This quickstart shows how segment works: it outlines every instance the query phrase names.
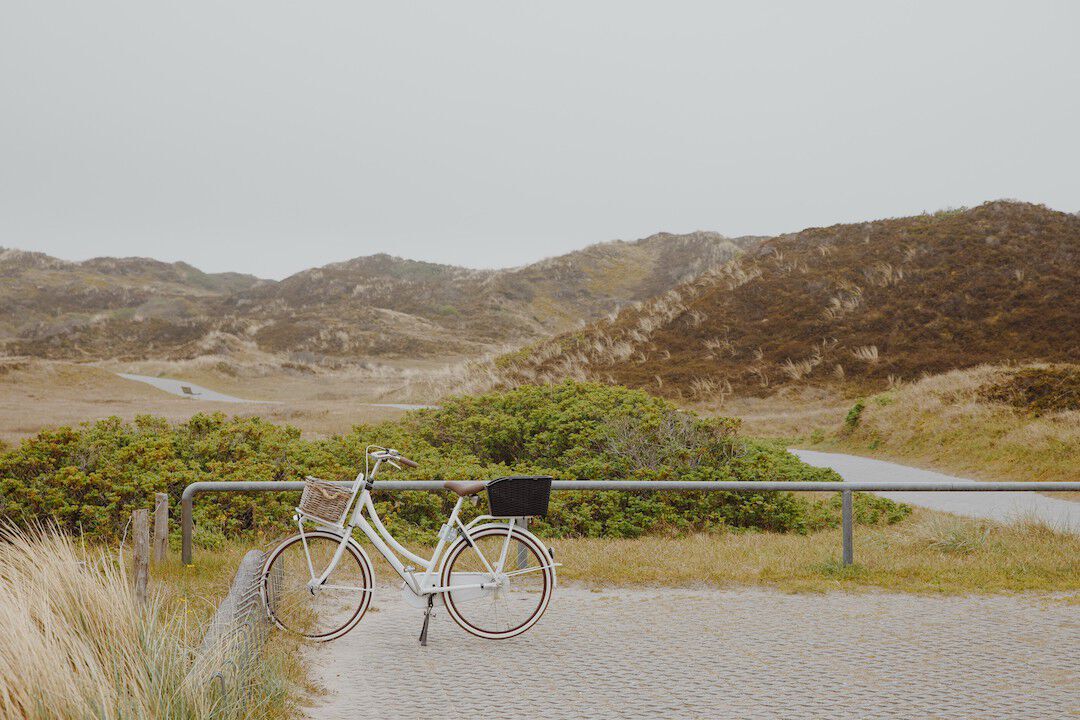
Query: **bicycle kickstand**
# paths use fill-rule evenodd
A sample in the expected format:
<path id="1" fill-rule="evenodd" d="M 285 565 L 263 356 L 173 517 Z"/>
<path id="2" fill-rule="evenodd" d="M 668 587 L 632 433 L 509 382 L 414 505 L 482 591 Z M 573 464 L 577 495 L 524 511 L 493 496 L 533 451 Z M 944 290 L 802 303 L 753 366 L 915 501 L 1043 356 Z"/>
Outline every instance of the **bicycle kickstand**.
<path id="1" fill-rule="evenodd" d="M 427 606 L 425 610 L 424 619 L 421 633 L 419 638 L 420 646 L 425 647 L 427 646 L 427 639 L 430 619 L 433 609 L 434 594 L 429 594 L 427 597 Z"/>

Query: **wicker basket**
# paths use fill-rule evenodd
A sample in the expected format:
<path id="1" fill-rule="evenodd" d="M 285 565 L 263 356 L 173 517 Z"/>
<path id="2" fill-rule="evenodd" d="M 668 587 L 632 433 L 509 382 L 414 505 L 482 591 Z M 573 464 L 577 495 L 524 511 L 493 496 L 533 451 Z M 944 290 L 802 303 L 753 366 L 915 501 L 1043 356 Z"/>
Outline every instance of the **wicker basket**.
<path id="1" fill-rule="evenodd" d="M 305 478 L 305 484 L 298 509 L 301 514 L 333 525 L 340 525 L 348 506 L 352 495 L 350 490 L 320 479 L 309 476 Z"/>
<path id="2" fill-rule="evenodd" d="M 491 515 L 497 517 L 526 517 L 546 515 L 549 504 L 552 476 L 511 476 L 490 481 L 487 486 Z"/>

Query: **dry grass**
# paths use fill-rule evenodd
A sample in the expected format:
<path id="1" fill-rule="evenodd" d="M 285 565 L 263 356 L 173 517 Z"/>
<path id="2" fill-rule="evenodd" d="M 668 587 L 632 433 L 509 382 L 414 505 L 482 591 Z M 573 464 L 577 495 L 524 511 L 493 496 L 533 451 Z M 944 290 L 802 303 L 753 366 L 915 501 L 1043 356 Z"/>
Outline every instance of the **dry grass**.
<path id="1" fill-rule="evenodd" d="M 741 432 L 748 436 L 782 438 L 809 437 L 816 431 L 822 432 L 826 429 L 833 429 L 839 425 L 852 402 L 836 392 L 827 389 L 808 387 L 799 389 L 785 388 L 770 398 L 742 397 L 723 398 L 722 403 L 708 402 L 693 405 L 694 410 L 706 415 L 717 415 L 740 418 Z"/>
<path id="2" fill-rule="evenodd" d="M 824 531 L 805 536 L 769 533 L 747 533 L 625 540 L 579 539 L 554 541 L 560 579 L 601 586 L 630 584 L 743 586 L 760 585 L 791 592 L 878 589 L 899 592 L 956 594 L 1034 591 L 1080 593 L 1080 538 L 1036 523 L 1006 526 L 966 520 L 917 508 L 909 520 L 897 525 L 874 528 L 855 528 L 855 566 L 845 567 L 840 563 L 841 539 L 839 530 Z"/>
<path id="3" fill-rule="evenodd" d="M 981 478 L 1041 481 L 1080 481 L 1080 411 L 1071 410 L 1033 414 L 1004 403 L 985 400 L 983 388 L 1005 381 L 1016 373 L 1036 371 L 1047 365 L 1035 364 L 1021 367 L 986 366 L 934 376 L 867 399 L 857 425 L 848 432 L 841 432 L 824 445 L 841 449 L 914 462 Z"/>
<path id="4" fill-rule="evenodd" d="M 228 553 L 206 569 L 213 571 L 214 580 L 189 578 L 186 590 L 172 582 L 175 568 L 153 585 L 149 603 L 141 607 L 134 602 L 128 577 L 112 552 L 106 549 L 81 547 L 72 539 L 41 532 L 27 534 L 6 529 L 0 537 L 0 639 L 0 718 L 284 718 L 287 684 L 300 675 L 291 653 L 280 647 L 268 651 L 246 703 L 236 695 L 222 700 L 207 694 L 206 678 L 189 673 L 194 649 L 220 595 L 221 581 L 227 586 L 234 558 Z"/>

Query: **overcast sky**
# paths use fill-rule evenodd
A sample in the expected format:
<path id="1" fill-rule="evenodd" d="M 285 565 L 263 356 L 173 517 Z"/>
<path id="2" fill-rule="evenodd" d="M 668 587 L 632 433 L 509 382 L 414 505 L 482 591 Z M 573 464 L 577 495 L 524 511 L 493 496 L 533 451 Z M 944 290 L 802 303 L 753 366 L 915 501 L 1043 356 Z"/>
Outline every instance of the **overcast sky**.
<path id="1" fill-rule="evenodd" d="M 200 2 L 4 0 L 0 7 L 0 245 L 37 250 L 73 260 L 99 255 L 141 255 L 278 278 L 304 268 L 376 252 L 478 267 L 512 266 L 605 240 L 708 228 L 730 235 L 779 233 L 811 226 L 900 215 L 1009 197 L 1080 211 L 1080 4 L 1073 2 L 720 3 L 540 2 Z"/>

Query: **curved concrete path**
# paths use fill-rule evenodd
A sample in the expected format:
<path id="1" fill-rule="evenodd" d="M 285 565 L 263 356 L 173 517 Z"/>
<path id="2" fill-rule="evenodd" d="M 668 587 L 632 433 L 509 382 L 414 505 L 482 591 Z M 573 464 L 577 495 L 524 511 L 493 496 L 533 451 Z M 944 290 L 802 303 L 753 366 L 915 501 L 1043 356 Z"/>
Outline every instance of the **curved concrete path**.
<path id="1" fill-rule="evenodd" d="M 251 400 L 240 398 L 222 393 L 197 385 L 188 381 L 162 377 L 148 376 L 125 373 L 116 373 L 119 377 L 129 380 L 145 383 L 165 392 L 182 397 L 194 400 L 231 403 L 254 404 L 270 404 L 276 401 Z"/>
<path id="2" fill-rule="evenodd" d="M 249 400 L 221 393 L 187 381 L 170 378 L 124 373 L 114 373 L 124 379 L 145 383 L 165 392 L 188 399 L 215 402 L 251 404 L 280 404 L 282 401 L 264 400 Z M 365 406 L 397 409 L 407 411 L 420 409 L 437 408 L 441 406 L 433 405 L 398 403 L 357 403 Z"/>
<path id="3" fill-rule="evenodd" d="M 1004 522 L 1032 519 L 1038 519 L 1057 529 L 1080 533 L 1080 503 L 1056 499 L 1032 492 L 882 492 L 877 494 L 897 501 L 964 516 Z M 834 469 L 846 482 L 908 482 L 917 483 L 954 482 L 975 484 L 980 481 L 952 476 L 884 461 L 844 454 L 795 449 L 790 449 L 792 453 L 809 465 Z"/>

